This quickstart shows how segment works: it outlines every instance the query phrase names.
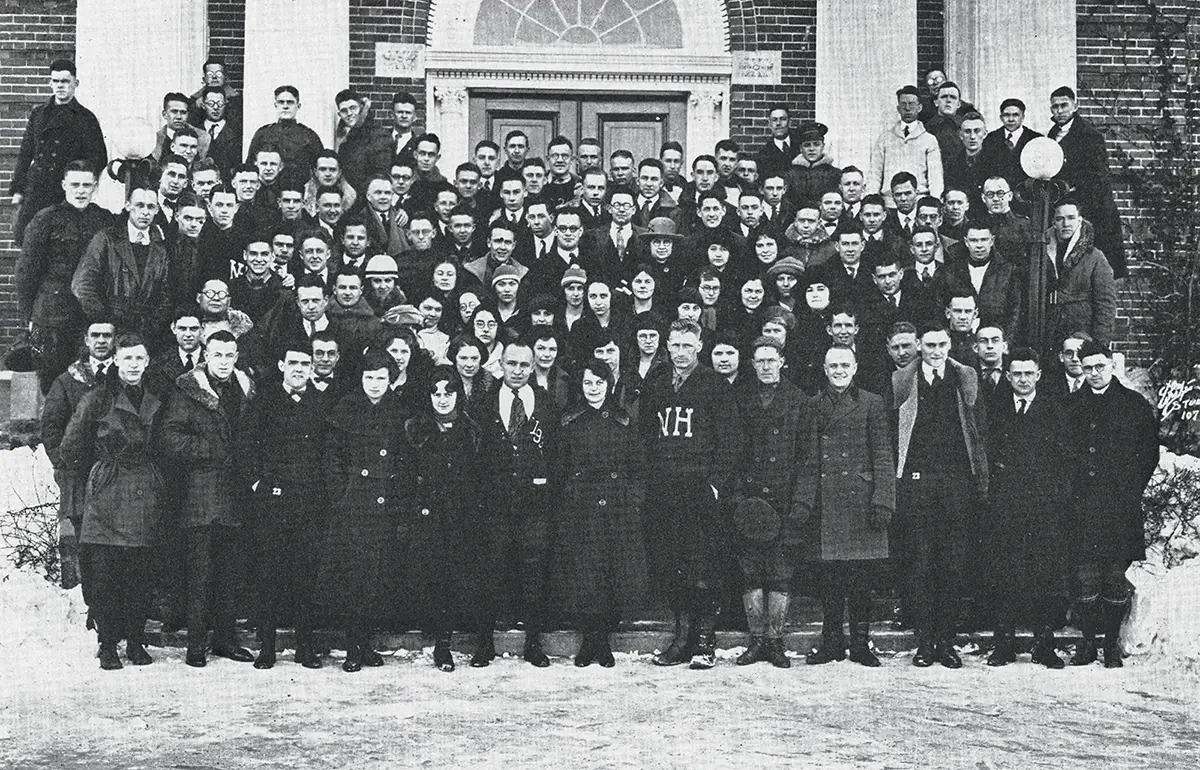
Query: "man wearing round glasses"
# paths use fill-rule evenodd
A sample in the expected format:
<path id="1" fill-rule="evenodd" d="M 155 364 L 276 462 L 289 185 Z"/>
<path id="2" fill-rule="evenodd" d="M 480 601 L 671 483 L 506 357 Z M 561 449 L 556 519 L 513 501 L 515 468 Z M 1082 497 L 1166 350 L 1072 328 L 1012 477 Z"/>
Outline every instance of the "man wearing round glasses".
<path id="1" fill-rule="evenodd" d="M 230 331 L 237 339 L 252 329 L 255 324 L 246 313 L 231 307 L 231 296 L 228 285 L 225 281 L 218 279 L 211 279 L 205 282 L 195 298 L 202 314 L 201 321 L 202 326 L 201 339 L 205 341 L 215 332 L 222 329 Z"/>

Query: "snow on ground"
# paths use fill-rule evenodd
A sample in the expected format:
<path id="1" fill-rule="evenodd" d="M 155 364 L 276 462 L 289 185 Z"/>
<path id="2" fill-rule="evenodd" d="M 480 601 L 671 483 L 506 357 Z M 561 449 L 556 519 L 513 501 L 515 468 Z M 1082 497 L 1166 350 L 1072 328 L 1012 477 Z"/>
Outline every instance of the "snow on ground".
<path id="1" fill-rule="evenodd" d="M 0 577 L 0 768 L 214 768 L 585 767 L 1024 768 L 1094 767 L 1147 769 L 1193 767 L 1200 752 L 1200 679 L 1161 659 L 1110 672 L 1098 666 L 1053 672 L 1023 662 L 993 670 L 971 655 L 962 671 L 913 668 L 903 653 L 873 671 L 847 663 L 779 671 L 764 664 L 740 669 L 725 656 L 714 671 L 654 668 L 643 655 L 620 655 L 616 669 L 576 669 L 562 657 L 542 671 L 510 657 L 477 671 L 459 654 L 460 670 L 448 675 L 432 668 L 429 650 L 389 655 L 386 667 L 345 675 L 336 656 L 320 672 L 301 669 L 286 652 L 271 672 L 216 658 L 202 671 L 185 666 L 181 649 L 150 648 L 156 664 L 109 673 L 98 670 L 93 635 L 84 631 L 78 592 L 63 592 L 33 574 L 11 571 Z"/>

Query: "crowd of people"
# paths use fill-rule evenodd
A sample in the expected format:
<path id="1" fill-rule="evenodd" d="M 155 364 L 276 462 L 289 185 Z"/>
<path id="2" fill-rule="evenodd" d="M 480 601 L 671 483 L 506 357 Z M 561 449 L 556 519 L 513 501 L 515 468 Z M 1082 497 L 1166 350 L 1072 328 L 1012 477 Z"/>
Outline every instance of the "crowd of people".
<path id="1" fill-rule="evenodd" d="M 744 611 L 750 642 L 737 662 L 790 666 L 782 640 L 793 592 L 820 598 L 825 625 L 807 664 L 844 660 L 878 667 L 869 636 L 872 595 L 895 588 L 918 643 L 914 665 L 962 666 L 954 644 L 963 596 L 972 596 L 994 632 L 989 666 L 1015 661 L 1017 625 L 1034 629 L 1033 661 L 1060 669 L 1055 635 L 1068 613 L 1083 635 L 1071 664 L 1103 663 L 1120 666 L 1119 629 L 1131 596 L 1124 570 L 1144 553 L 1140 497 L 1159 456 L 1152 407 L 1113 377 L 1114 281 L 1125 272 L 1102 135 L 1078 115 L 1076 94 L 1066 86 L 1049 95 L 1065 190 L 1044 233 L 1023 216 L 1021 149 L 1039 134 L 1024 125 L 1025 104 L 1006 98 L 995 131 L 942 73 L 897 91 L 898 120 L 880 131 L 869 158 L 835 166 L 821 125 L 772 106 L 762 147 L 691 148 L 690 177 L 678 141 L 649 158 L 560 135 L 535 148 L 524 131 L 481 140 L 443 176 L 439 137 L 419 129 L 414 96 L 396 93 L 386 126 L 354 88 L 336 94 L 339 121 L 332 149 L 297 118 L 302 94 L 291 84 L 274 89 L 278 121 L 259 128 L 242 152 L 241 97 L 212 58 L 196 94 L 166 93 L 154 157 L 125 164 L 126 206 L 117 216 L 91 201 L 106 155 L 98 121 L 74 99 L 75 65 L 61 59 L 50 66 L 52 97 L 32 113 L 11 188 L 19 207 L 18 303 L 40 353 L 44 439 L 61 491 L 64 580 L 81 580 L 104 669 L 144 664 L 147 616 L 188 629 L 187 664 L 204 667 L 209 654 L 272 668 L 280 625 L 296 628 L 296 663 L 322 667 L 314 630 L 331 622 L 346 632 L 346 672 L 384 664 L 370 638 L 383 617 L 403 616 L 434 636 L 434 664 L 452 671 L 451 633 L 476 634 L 471 666 L 488 666 L 498 625 L 524 628 L 524 661 L 547 667 L 541 632 L 563 622 L 584 634 L 574 665 L 614 665 L 610 636 L 622 619 L 663 604 L 674 614 L 674 638 L 653 663 L 712 668 L 720 610 Z M 1028 253 L 1045 248 L 1047 338 L 1029 335 Z M 256 655 L 239 645 L 235 621 L 248 594 L 262 647 Z"/>

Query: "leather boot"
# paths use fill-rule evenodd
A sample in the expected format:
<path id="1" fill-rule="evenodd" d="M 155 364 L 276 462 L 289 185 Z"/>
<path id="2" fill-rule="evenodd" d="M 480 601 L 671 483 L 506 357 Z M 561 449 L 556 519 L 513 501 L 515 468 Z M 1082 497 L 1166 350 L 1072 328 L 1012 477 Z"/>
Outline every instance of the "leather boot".
<path id="1" fill-rule="evenodd" d="M 356 644 L 348 641 L 346 651 L 346 658 L 342 666 L 343 671 L 350 673 L 360 672 L 363 667 L 361 648 Z"/>
<path id="2" fill-rule="evenodd" d="M 743 602 L 750 638 L 746 651 L 737 658 L 736 665 L 744 666 L 767 660 L 765 635 L 767 620 L 766 597 L 762 589 L 752 589 L 743 594 Z"/>
<path id="3" fill-rule="evenodd" d="M 297 628 L 294 661 L 306 668 L 313 669 L 319 669 L 323 667 L 323 661 L 315 646 L 312 628 Z"/>
<path id="4" fill-rule="evenodd" d="M 822 630 L 822 639 L 819 647 L 813 649 L 806 657 L 806 665 L 820 665 L 836 661 L 843 661 L 846 657 L 846 642 L 842 629 L 842 621 L 844 600 L 842 596 L 822 596 L 822 611 L 823 615 Z"/>
<path id="5" fill-rule="evenodd" d="M 1084 666 L 1095 662 L 1098 658 L 1095 640 L 1096 626 L 1095 609 L 1096 599 L 1077 600 L 1073 613 L 1073 624 L 1080 630 L 1082 638 L 1069 662 L 1070 666 Z"/>
<path id="6" fill-rule="evenodd" d="M 775 668 L 791 668 L 791 662 L 787 657 L 783 642 L 783 637 L 790 601 L 790 596 L 787 592 L 771 591 L 767 597 L 767 642 L 766 647 L 767 659 Z"/>
<path id="7" fill-rule="evenodd" d="M 952 669 L 958 669 L 962 667 L 962 661 L 954 645 L 954 638 L 952 634 L 945 634 L 936 646 L 936 659 L 942 666 Z"/>
<path id="8" fill-rule="evenodd" d="M 710 609 L 696 619 L 696 642 L 690 662 L 689 668 L 696 670 L 704 670 L 713 668 L 716 663 L 716 637 L 715 633 L 716 615 L 714 610 Z"/>
<path id="9" fill-rule="evenodd" d="M 371 636 L 370 632 L 364 630 L 359 633 L 358 638 L 358 646 L 363 666 L 370 667 L 380 667 L 384 666 L 384 660 L 381 654 L 375 650 L 371 642 Z"/>
<path id="10" fill-rule="evenodd" d="M 107 642 L 100 645 L 97 656 L 102 670 L 121 670 L 123 666 L 119 658 L 116 643 Z"/>
<path id="11" fill-rule="evenodd" d="M 655 655 L 652 659 L 652 664 L 660 666 L 674 666 L 690 661 L 694 642 L 692 624 L 690 616 L 684 612 L 676 611 L 674 615 L 675 624 L 674 637 L 667 648 Z"/>
<path id="12" fill-rule="evenodd" d="M 611 648 L 609 631 L 599 631 L 593 642 L 593 649 L 595 653 L 595 660 L 602 668 L 611 668 L 615 666 L 615 657 Z"/>
<path id="13" fill-rule="evenodd" d="M 848 599 L 848 611 L 850 630 L 849 661 L 868 667 L 879 667 L 881 663 L 876 655 L 871 651 L 869 637 L 870 615 L 870 597 L 857 597 Z"/>
<path id="14" fill-rule="evenodd" d="M 277 659 L 276 646 L 277 630 L 274 625 L 265 624 L 260 626 L 260 634 L 262 638 L 260 651 L 253 664 L 254 668 L 264 670 L 273 668 Z"/>
<path id="15" fill-rule="evenodd" d="M 540 637 L 540 630 L 535 628 L 531 628 L 525 632 L 525 639 L 522 657 L 527 662 L 538 668 L 550 667 L 550 662 L 548 657 L 542 647 Z"/>
<path id="16" fill-rule="evenodd" d="M 749 665 L 760 662 L 764 662 L 768 660 L 767 649 L 767 641 L 764 636 L 752 635 L 746 650 L 735 661 L 736 665 L 741 666 Z"/>
<path id="17" fill-rule="evenodd" d="M 993 635 L 993 648 L 986 661 L 986 665 L 993 667 L 1001 667 L 1015 662 L 1016 658 L 1013 629 L 1011 625 L 1006 623 L 997 623 Z"/>
<path id="18" fill-rule="evenodd" d="M 490 624 L 478 632 L 476 639 L 475 650 L 470 662 L 470 666 L 476 668 L 480 668 L 488 666 L 496 657 L 496 652 L 494 644 L 494 630 Z"/>
<path id="19" fill-rule="evenodd" d="M 918 635 L 918 646 L 912 660 L 914 666 L 924 668 L 931 667 L 936 662 L 937 656 L 936 645 L 932 636 L 927 632 L 920 632 Z"/>
<path id="20" fill-rule="evenodd" d="M 1053 627 L 1043 627 L 1038 630 L 1031 653 L 1031 659 L 1033 663 L 1042 665 L 1047 668 L 1057 670 L 1065 667 L 1065 663 L 1057 653 Z"/>
<path id="21" fill-rule="evenodd" d="M 447 631 L 438 632 L 435 642 L 433 657 L 434 664 L 440 671 L 451 672 L 455 670 L 455 666 L 450 646 L 453 632 Z"/>
<path id="22" fill-rule="evenodd" d="M 573 660 L 574 666 L 581 668 L 589 666 L 596 661 L 595 652 L 593 645 L 595 633 L 591 630 L 585 630 L 582 636 L 580 646 Z"/>
<path id="23" fill-rule="evenodd" d="M 1121 625 L 1131 603 L 1127 600 L 1121 603 L 1103 602 L 1104 619 L 1103 617 L 1105 640 L 1103 651 L 1105 668 L 1118 668 L 1123 667 L 1123 652 L 1121 648 L 1119 638 Z"/>
<path id="24" fill-rule="evenodd" d="M 145 648 L 143 641 L 139 638 L 132 638 L 126 641 L 126 656 L 131 664 L 137 666 L 151 665 L 154 661 Z"/>

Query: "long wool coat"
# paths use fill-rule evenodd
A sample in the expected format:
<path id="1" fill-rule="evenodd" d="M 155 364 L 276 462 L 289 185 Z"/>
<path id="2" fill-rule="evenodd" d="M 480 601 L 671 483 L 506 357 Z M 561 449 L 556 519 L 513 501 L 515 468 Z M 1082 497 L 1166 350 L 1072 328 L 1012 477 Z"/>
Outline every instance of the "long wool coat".
<path id="1" fill-rule="evenodd" d="M 331 506 L 318 578 L 317 599 L 319 603 L 351 618 L 359 617 L 370 610 L 376 597 L 385 555 L 395 538 L 398 508 L 399 445 L 402 439 L 404 417 L 393 394 L 389 392 L 376 404 L 372 404 L 363 391 L 358 389 L 344 397 L 327 416 L 327 432 L 324 444 L 325 484 Z"/>
<path id="2" fill-rule="evenodd" d="M 159 499 L 164 482 L 156 466 L 151 437 L 161 403 L 153 394 L 144 391 L 140 408 L 135 408 L 122 387 L 115 382 L 86 393 L 69 424 L 59 450 L 65 467 L 73 471 L 86 470 L 87 478 L 83 510 L 82 543 L 129 547 L 147 547 L 155 544 L 161 513 Z"/>
<path id="3" fill-rule="evenodd" d="M 1145 557 L 1144 517 L 1141 505 L 1142 495 L 1159 459 L 1157 424 L 1152 408 L 1142 396 L 1113 379 L 1104 395 L 1096 396 L 1086 384 L 1068 398 L 1067 406 L 1071 421 L 1077 432 L 1080 460 L 1067 532 L 1076 563 L 1098 563 L 1140 560 Z"/>
<path id="4" fill-rule="evenodd" d="M 737 406 L 742 423 L 743 445 L 738 467 L 737 488 L 741 497 L 760 497 L 773 507 L 782 520 L 781 533 L 783 541 L 795 544 L 800 536 L 799 524 L 792 520 L 792 499 L 802 448 L 800 431 L 802 408 L 807 398 L 799 387 L 782 379 L 770 404 L 762 406 L 759 387 L 751 386 L 738 390 Z"/>
<path id="5" fill-rule="evenodd" d="M 644 607 L 649 582 L 642 526 L 643 481 L 645 470 L 641 443 L 627 412 L 614 403 L 606 403 L 599 409 L 584 405 L 563 416 L 559 458 L 562 495 L 556 521 L 550 584 L 558 607 L 564 612 L 581 615 L 605 615 Z"/>
<path id="6" fill-rule="evenodd" d="M 1066 416 L 1060 404 L 1039 393 L 1025 415 L 1018 415 L 1012 393 L 1007 391 L 989 412 L 988 441 L 991 476 L 991 497 L 980 524 L 979 564 L 984 565 L 985 581 L 995 589 L 1035 596 L 1062 593 L 1068 555 L 1064 526 L 1078 454 Z"/>
<path id="7" fill-rule="evenodd" d="M 803 558 L 820 561 L 838 561 L 880 559 L 888 557 L 888 535 L 886 523 L 874 529 L 867 520 L 873 509 L 882 509 L 887 519 L 895 509 L 895 477 L 888 415 L 880 396 L 852 386 L 837 398 L 824 391 L 807 400 L 801 418 L 801 437 L 803 455 L 795 488 L 794 500 L 799 507 L 811 511 L 802 530 L 801 553 Z"/>
<path id="8" fill-rule="evenodd" d="M 158 443 L 167 458 L 185 469 L 186 477 L 181 525 L 190 527 L 212 525 L 235 527 L 241 525 L 242 477 L 236 462 L 237 433 L 255 393 L 253 381 L 241 370 L 234 370 L 233 381 L 242 394 L 237 418 L 230 422 L 205 369 L 195 369 L 181 375 L 177 380 L 158 430 Z"/>

